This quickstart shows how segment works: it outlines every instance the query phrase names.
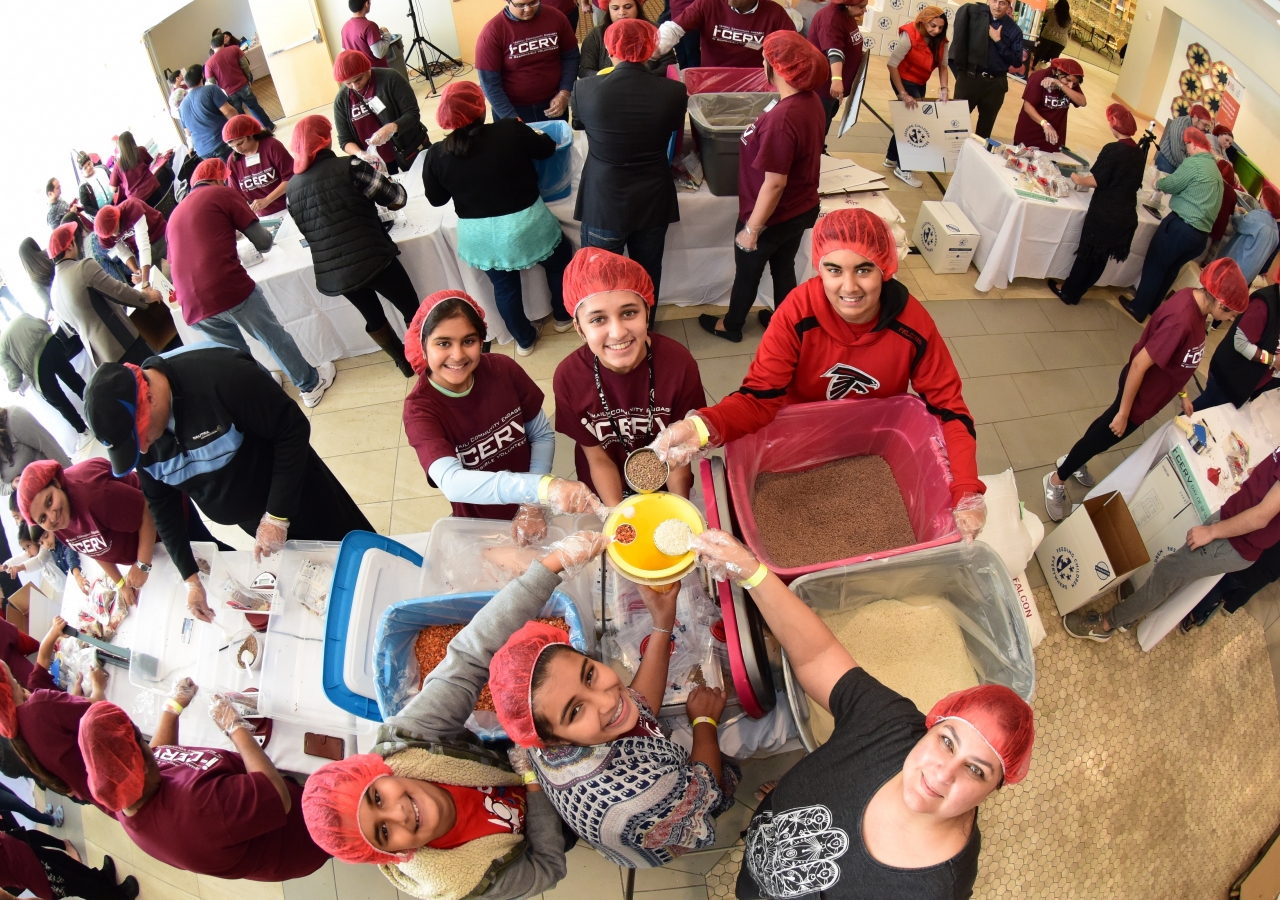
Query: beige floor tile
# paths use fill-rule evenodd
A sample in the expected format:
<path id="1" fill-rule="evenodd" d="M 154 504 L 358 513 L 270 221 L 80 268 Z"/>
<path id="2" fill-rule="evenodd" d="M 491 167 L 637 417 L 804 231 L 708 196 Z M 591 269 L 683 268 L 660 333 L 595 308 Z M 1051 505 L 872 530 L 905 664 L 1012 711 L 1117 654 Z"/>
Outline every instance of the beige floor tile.
<path id="1" fill-rule="evenodd" d="M 359 507 L 378 534 L 388 535 L 390 531 L 392 501 L 364 504 Z"/>
<path id="2" fill-rule="evenodd" d="M 396 399 L 403 400 L 406 391 L 407 379 L 383 353 L 383 361 L 344 370 L 337 376 L 333 385 L 326 392 L 320 405 L 313 410 L 313 415 L 328 414 L 343 410 L 363 407 Z"/>
<path id="3" fill-rule="evenodd" d="M 576 468 L 575 451 L 576 443 L 566 435 L 556 432 L 556 450 L 552 474 L 564 478 L 574 478 Z"/>
<path id="4" fill-rule="evenodd" d="M 409 446 L 399 446 L 394 465 L 394 491 L 392 499 L 398 500 L 441 495 L 440 491 L 429 484 L 415 449 Z"/>
<path id="5" fill-rule="evenodd" d="M 711 335 L 702 328 L 697 319 L 689 319 L 685 321 L 686 342 L 692 354 L 698 362 L 746 354 L 754 354 L 763 336 L 763 329 L 758 320 L 759 309 L 753 309 L 748 314 L 742 330 L 743 340 L 737 343 Z M 722 317 L 727 311 L 727 307 L 717 308 L 714 314 Z"/>
<path id="6" fill-rule="evenodd" d="M 1073 421 L 1072 414 L 1060 413 L 1012 421 L 996 423 L 995 429 L 1015 471 L 1052 464 L 1059 456 L 1067 452 L 1082 432 Z"/>
<path id="7" fill-rule="evenodd" d="M 684 887 L 662 890 L 641 892 L 637 887 L 635 895 L 638 900 L 708 900 L 708 890 L 704 879 L 700 884 Z"/>
<path id="8" fill-rule="evenodd" d="M 1079 371 L 1089 388 L 1094 398 L 1096 404 L 1109 405 L 1114 399 L 1118 389 L 1119 380 L 1119 373 L 1123 370 L 1121 365 L 1111 364 L 1103 366 L 1081 367 Z"/>
<path id="9" fill-rule="evenodd" d="M 654 330 L 681 343 L 687 347 L 688 343 L 686 335 L 685 326 L 687 319 L 683 318 L 660 318 L 655 324 Z"/>
<path id="10" fill-rule="evenodd" d="M 107 816 L 95 808 L 85 807 L 82 817 L 82 826 L 86 842 L 91 842 L 118 861 L 132 863 L 135 846 L 122 827 L 116 820 Z"/>
<path id="11" fill-rule="evenodd" d="M 334 361 L 335 368 L 340 371 L 368 366 L 375 365 L 385 362 L 388 358 L 381 350 L 375 352 L 353 357 L 347 357 Z"/>
<path id="12" fill-rule="evenodd" d="M 950 339 L 943 339 L 950 356 L 956 368 L 958 373 L 962 379 L 970 377 L 956 348 Z"/>
<path id="13" fill-rule="evenodd" d="M 1064 304 L 1057 297 L 1037 299 L 1037 303 L 1051 323 L 1055 331 L 1088 330 L 1101 330 L 1113 327 L 1113 322 L 1106 304 L 1100 301 L 1086 299 L 1075 306 Z"/>
<path id="14" fill-rule="evenodd" d="M 726 851 L 719 849 L 697 852 L 682 855 L 665 868 L 682 872 L 695 873 L 705 877 L 723 858 Z"/>
<path id="15" fill-rule="evenodd" d="M 701 380 L 710 402 L 716 403 L 740 387 L 754 355 L 737 355 L 715 359 L 700 364 Z"/>
<path id="16" fill-rule="evenodd" d="M 1027 335 L 975 335 L 950 339 L 950 343 L 959 353 L 964 362 L 968 377 L 979 377 L 1042 370 L 1044 366 L 1030 344 Z"/>
<path id="17" fill-rule="evenodd" d="M 967 300 L 926 301 L 923 306 L 933 319 L 940 333 L 946 338 L 974 335 L 982 335 L 988 333 L 975 312 L 971 301 Z"/>
<path id="18" fill-rule="evenodd" d="M 227 880 L 204 875 L 197 875 L 201 900 L 283 900 L 284 896 L 282 882 L 261 882 L 245 880 Z"/>
<path id="19" fill-rule="evenodd" d="M 976 423 L 989 423 L 1030 416 L 1028 408 L 1014 383 L 1014 378 L 1008 374 L 966 379 L 963 383 L 963 397 Z"/>
<path id="20" fill-rule="evenodd" d="M 534 380 L 552 379 L 556 369 L 562 360 L 581 346 L 583 342 L 576 333 L 557 334 L 548 326 L 540 338 L 532 355 L 525 357 L 515 357 L 517 361 Z"/>
<path id="21" fill-rule="evenodd" d="M 1027 512 L 1038 517 L 1042 523 L 1050 521 L 1046 511 L 1042 481 L 1044 474 L 1051 470 L 1052 465 L 1036 467 L 1015 472 L 1015 481 L 1020 499 L 1023 503 Z"/>
<path id="22" fill-rule="evenodd" d="M 980 273 L 971 267 L 967 272 L 958 274 L 936 274 L 926 267 L 914 269 L 913 273 L 923 295 L 922 299 L 932 300 L 980 299 L 990 296 L 977 290 L 974 286 L 976 279 Z"/>
<path id="23" fill-rule="evenodd" d="M 337 897 L 341 900 L 399 900 L 397 891 L 376 866 L 367 865 L 351 865 L 333 859 L 332 864 Z"/>
<path id="24" fill-rule="evenodd" d="M 1053 331 L 1053 324 L 1034 300 L 993 298 L 970 301 L 970 305 L 983 325 L 987 334 L 1002 334 L 1048 332 Z"/>
<path id="25" fill-rule="evenodd" d="M 314 415 L 311 421 L 311 444 L 322 458 L 398 447 L 403 429 L 401 422 L 403 398 L 387 402 L 375 403 L 362 407 Z"/>
<path id="26" fill-rule="evenodd" d="M 919 301 L 924 302 L 919 285 L 915 278 L 913 273 L 904 265 L 900 265 L 898 272 L 895 274 L 894 279 L 900 282 L 908 291 L 910 295 L 914 297 Z"/>
<path id="27" fill-rule="evenodd" d="M 393 448 L 326 457 L 325 462 L 334 473 L 357 504 L 373 504 L 392 500 L 397 468 L 397 449 Z"/>
<path id="28" fill-rule="evenodd" d="M 1043 280 L 1028 278 L 1014 278 L 1006 288 L 1000 289 L 1003 297 L 1013 299 L 1050 298 L 1058 302 L 1056 298 L 1048 288 Z"/>
<path id="29" fill-rule="evenodd" d="M 332 859 L 315 872 L 303 878 L 289 880 L 283 883 L 284 900 L 338 900 L 334 866 L 335 862 Z M 378 877 L 383 877 L 379 870 Z"/>
<path id="30" fill-rule="evenodd" d="M 409 534 L 428 531 L 438 519 L 452 514 L 452 507 L 449 501 L 441 495 L 436 496 L 402 500 L 397 500 L 392 504 L 389 534 Z"/>
<path id="31" fill-rule="evenodd" d="M 1136 341 L 1136 337 L 1131 339 L 1118 330 L 1111 331 L 1093 331 L 1085 332 L 1098 347 L 1101 356 L 1095 364 L 1124 365 L 1128 361 L 1133 345 Z"/>
<path id="32" fill-rule="evenodd" d="M 644 891 L 645 900 L 658 900 L 658 896 L 664 896 L 667 891 L 692 887 L 705 889 L 705 875 L 676 870 L 668 867 L 653 869 L 639 869 L 636 873 L 634 888 L 637 895 Z"/>
<path id="33" fill-rule="evenodd" d="M 1067 331 L 1026 335 L 1028 340 L 1046 369 L 1052 370 L 1100 365 L 1108 361 L 1105 354 L 1091 338 L 1089 332 L 1081 331 Z"/>
<path id="34" fill-rule="evenodd" d="M 621 870 L 594 850 L 580 842 L 566 855 L 567 869 L 565 878 L 554 888 L 542 894 L 545 900 L 622 900 Z"/>
<path id="35" fill-rule="evenodd" d="M 199 895 L 198 877 L 193 873 L 181 870 L 154 859 L 135 847 L 133 859 L 133 868 L 140 879 L 144 874 L 188 894 Z"/>
<path id="36" fill-rule="evenodd" d="M 554 381 L 551 377 L 546 379 L 536 379 L 535 383 L 543 393 L 544 398 L 542 409 L 549 419 L 554 422 L 555 403 L 554 388 Z"/>
<path id="37" fill-rule="evenodd" d="M 1022 373 L 1012 376 L 1012 380 L 1031 414 L 1042 415 L 1064 412 L 1082 408 L 1090 408 L 1096 405 L 1096 401 L 1079 369 L 1069 368 L 1040 372 Z"/>
<path id="38" fill-rule="evenodd" d="M 1007 454 L 993 424 L 975 425 L 977 449 L 977 465 L 979 474 L 996 474 L 1004 471 L 1010 467 L 1010 462 Z"/>

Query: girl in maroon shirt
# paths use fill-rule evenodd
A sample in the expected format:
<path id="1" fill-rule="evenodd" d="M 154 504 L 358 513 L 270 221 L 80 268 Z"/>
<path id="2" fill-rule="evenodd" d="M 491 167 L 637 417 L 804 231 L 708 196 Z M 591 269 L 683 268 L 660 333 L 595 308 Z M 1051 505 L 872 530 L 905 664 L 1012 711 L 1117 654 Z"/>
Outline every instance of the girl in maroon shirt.
<path id="1" fill-rule="evenodd" d="M 111 186 L 120 190 L 120 201 L 132 197 L 137 197 L 154 208 L 159 204 L 165 193 L 165 189 L 151 169 L 154 160 L 146 148 L 138 148 L 130 131 L 124 131 L 117 137 L 118 157 L 110 178 Z"/>
<path id="2" fill-rule="evenodd" d="M 1060 150 L 1066 141 L 1068 111 L 1072 106 L 1083 107 L 1088 103 L 1080 87 L 1084 74 L 1081 65 L 1075 60 L 1068 58 L 1053 59 L 1048 68 L 1028 76 L 1021 109 L 1015 129 L 1014 142 L 1052 152 Z"/>
<path id="3" fill-rule="evenodd" d="M 250 115 L 242 114 L 232 117 L 223 128 L 222 138 L 233 150 L 227 161 L 232 185 L 243 195 L 253 211 L 260 216 L 270 215 L 284 211 L 286 207 L 285 190 L 294 170 L 292 156 L 287 148 Z"/>

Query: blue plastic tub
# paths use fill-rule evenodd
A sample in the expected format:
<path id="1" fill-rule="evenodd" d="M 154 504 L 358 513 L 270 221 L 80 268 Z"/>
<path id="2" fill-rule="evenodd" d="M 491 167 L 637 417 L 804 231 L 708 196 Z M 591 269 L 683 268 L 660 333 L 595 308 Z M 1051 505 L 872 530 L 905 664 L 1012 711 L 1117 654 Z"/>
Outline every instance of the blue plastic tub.
<path id="1" fill-rule="evenodd" d="M 418 690 L 419 674 L 414 648 L 419 632 L 425 627 L 469 622 L 481 608 L 495 596 L 497 592 L 473 592 L 405 600 L 394 604 L 387 609 L 378 628 L 375 653 L 376 684 L 378 705 L 384 719 L 398 714 Z M 538 615 L 542 617 L 561 616 L 570 625 L 570 643 L 577 650 L 586 654 L 587 645 L 577 607 L 568 595 L 557 590 Z M 494 725 L 480 736 L 486 739 L 504 738 L 506 734 Z"/>
<path id="2" fill-rule="evenodd" d="M 544 202 L 553 202 L 565 199 L 570 195 L 572 188 L 572 152 L 573 132 L 571 126 L 566 122 L 557 120 L 529 123 L 531 127 L 547 134 L 557 142 L 557 149 L 551 157 L 545 160 L 535 160 L 534 164 L 538 174 L 540 194 Z"/>

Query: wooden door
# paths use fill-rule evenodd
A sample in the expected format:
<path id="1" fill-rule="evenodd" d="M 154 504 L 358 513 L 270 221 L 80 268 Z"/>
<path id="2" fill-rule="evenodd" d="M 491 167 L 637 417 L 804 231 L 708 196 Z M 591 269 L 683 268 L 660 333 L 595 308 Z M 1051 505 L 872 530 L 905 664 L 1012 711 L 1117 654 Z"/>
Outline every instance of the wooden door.
<path id="1" fill-rule="evenodd" d="M 337 88 L 332 76 L 332 62 L 315 0 L 249 0 L 249 4 L 277 93 L 286 116 L 292 116 L 331 104 Z"/>

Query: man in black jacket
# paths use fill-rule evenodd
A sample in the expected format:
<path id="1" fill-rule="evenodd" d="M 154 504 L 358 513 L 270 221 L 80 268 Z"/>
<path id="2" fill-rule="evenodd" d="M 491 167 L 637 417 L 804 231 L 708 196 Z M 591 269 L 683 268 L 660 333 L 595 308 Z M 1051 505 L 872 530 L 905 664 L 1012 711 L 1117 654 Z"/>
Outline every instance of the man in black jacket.
<path id="1" fill-rule="evenodd" d="M 254 558 L 279 552 L 287 538 L 338 541 L 352 530 L 374 530 L 362 512 L 309 444 L 309 422 L 298 406 L 250 355 L 215 344 L 203 342 L 147 360 L 141 368 L 109 363 L 97 369 L 85 391 L 85 416 L 95 436 L 107 447 L 114 475 L 122 477 L 135 468 L 161 539 L 187 585 L 189 610 L 204 622 L 213 621 L 186 533 L 184 492 L 215 523 L 238 526 L 255 537 Z"/>
<path id="2" fill-rule="evenodd" d="M 680 220 L 676 191 L 670 172 L 668 153 L 675 130 L 682 128 L 688 95 L 684 84 L 650 73 L 645 65 L 657 44 L 657 28 L 642 19 L 624 19 L 611 25 L 603 37 L 614 68 L 607 74 L 577 81 L 571 102 L 575 119 L 584 125 L 590 143 L 582 175 L 574 215 L 581 223 L 581 244 L 621 254 L 624 250 L 647 271 L 653 283 L 655 298 L 650 315 L 656 311 L 666 234 L 669 224 Z"/>
<path id="3" fill-rule="evenodd" d="M 348 155 L 359 156 L 372 163 L 375 155 L 382 158 L 392 175 L 410 168 L 418 152 L 432 143 L 421 120 L 418 101 L 408 81 L 393 68 L 381 68 L 374 72 L 367 57 L 358 51 L 342 50 L 334 61 L 334 78 L 340 85 L 333 107 L 333 120 L 336 126 L 338 143 Z"/>
<path id="4" fill-rule="evenodd" d="M 970 113 L 976 108 L 979 114 L 975 133 L 984 138 L 990 137 L 1008 89 L 1008 69 L 1023 65 L 1023 48 L 1021 30 L 1011 15 L 1012 3 L 1008 0 L 979 0 L 963 6 L 955 13 L 950 55 L 950 67 L 955 77 L 955 99 L 968 101 Z"/>

